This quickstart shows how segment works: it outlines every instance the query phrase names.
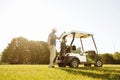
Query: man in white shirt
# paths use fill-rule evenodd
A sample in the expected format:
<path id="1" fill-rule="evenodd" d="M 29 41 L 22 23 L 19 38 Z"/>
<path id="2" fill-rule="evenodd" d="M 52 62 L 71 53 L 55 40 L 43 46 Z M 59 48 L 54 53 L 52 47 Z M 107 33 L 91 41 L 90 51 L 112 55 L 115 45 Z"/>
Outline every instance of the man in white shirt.
<path id="1" fill-rule="evenodd" d="M 63 34 L 62 33 L 60 37 L 58 37 L 55 35 L 56 31 L 56 29 L 52 29 L 52 32 L 49 34 L 48 39 L 48 46 L 50 50 L 50 61 L 49 68 L 54 68 L 54 66 L 53 62 L 56 56 L 56 39 L 60 39 L 65 32 Z"/>

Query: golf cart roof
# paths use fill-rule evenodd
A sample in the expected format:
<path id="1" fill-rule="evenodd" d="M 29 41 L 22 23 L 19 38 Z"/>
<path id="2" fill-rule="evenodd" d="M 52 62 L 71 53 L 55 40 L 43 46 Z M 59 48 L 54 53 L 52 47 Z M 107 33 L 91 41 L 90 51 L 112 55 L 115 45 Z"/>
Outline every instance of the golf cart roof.
<path id="1" fill-rule="evenodd" d="M 91 36 L 92 36 L 94 35 L 86 32 L 78 31 L 71 31 L 67 33 L 62 37 L 67 36 L 69 38 L 73 38 L 73 34 L 75 34 L 75 38 L 87 38 Z"/>

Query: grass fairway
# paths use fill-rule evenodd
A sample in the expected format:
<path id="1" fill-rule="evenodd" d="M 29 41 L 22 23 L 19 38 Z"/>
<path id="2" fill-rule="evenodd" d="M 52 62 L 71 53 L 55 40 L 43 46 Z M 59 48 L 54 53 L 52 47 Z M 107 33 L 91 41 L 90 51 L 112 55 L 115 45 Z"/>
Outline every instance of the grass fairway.
<path id="1" fill-rule="evenodd" d="M 48 65 L 0 65 L 0 80 L 111 80 L 109 79 L 114 80 L 120 80 L 120 65 L 105 65 L 102 67 L 83 67 L 83 65 L 76 69 L 67 67 L 65 68 L 61 68 L 57 67 L 57 66 L 56 64 L 56 68 L 48 68 Z"/>

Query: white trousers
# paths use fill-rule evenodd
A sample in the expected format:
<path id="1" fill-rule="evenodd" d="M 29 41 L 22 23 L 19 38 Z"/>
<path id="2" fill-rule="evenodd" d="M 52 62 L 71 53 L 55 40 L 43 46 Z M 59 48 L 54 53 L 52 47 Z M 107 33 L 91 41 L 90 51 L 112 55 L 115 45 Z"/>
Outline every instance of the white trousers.
<path id="1" fill-rule="evenodd" d="M 50 51 L 50 64 L 49 65 L 50 67 L 54 65 L 54 60 L 56 56 L 56 46 L 52 45 L 49 47 Z"/>

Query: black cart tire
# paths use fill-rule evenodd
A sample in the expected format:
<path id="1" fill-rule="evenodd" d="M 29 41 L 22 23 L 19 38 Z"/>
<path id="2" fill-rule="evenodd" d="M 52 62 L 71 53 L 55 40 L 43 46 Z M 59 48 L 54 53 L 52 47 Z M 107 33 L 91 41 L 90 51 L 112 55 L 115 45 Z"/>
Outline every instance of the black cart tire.
<path id="1" fill-rule="evenodd" d="M 96 67 L 102 67 L 103 63 L 101 60 L 97 60 L 95 64 L 93 65 Z"/>
<path id="2" fill-rule="evenodd" d="M 79 60 L 75 58 L 71 60 L 69 64 L 70 67 L 73 68 L 78 68 L 79 64 Z"/>

